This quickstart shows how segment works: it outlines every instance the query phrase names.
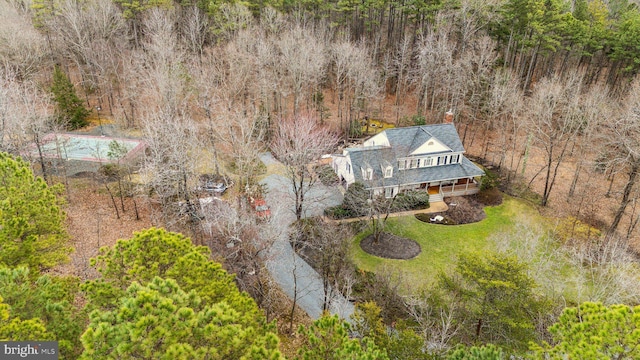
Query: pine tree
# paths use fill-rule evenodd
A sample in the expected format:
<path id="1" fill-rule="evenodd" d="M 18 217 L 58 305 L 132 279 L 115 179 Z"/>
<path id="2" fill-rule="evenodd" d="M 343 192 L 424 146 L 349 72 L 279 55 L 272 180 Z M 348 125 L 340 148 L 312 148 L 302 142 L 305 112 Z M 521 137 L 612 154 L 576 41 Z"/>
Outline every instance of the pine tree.
<path id="1" fill-rule="evenodd" d="M 208 305 L 193 291 L 187 292 L 183 291 L 174 280 L 156 277 L 144 287 L 135 281 L 126 291 L 126 295 L 119 300 L 117 307 L 111 311 L 92 311 L 89 327 L 81 338 L 85 349 L 81 359 L 236 359 L 282 359 L 278 346 L 278 337 L 272 332 L 262 332 L 259 328 L 242 325 L 242 313 L 225 302 Z"/>
<path id="2" fill-rule="evenodd" d="M 89 112 L 83 105 L 81 100 L 78 97 L 72 84 L 66 74 L 56 65 L 54 69 L 53 82 L 51 89 L 56 105 L 56 121 L 60 124 L 71 130 L 77 129 L 88 125 L 87 119 Z"/>
<path id="3" fill-rule="evenodd" d="M 62 200 L 57 197 L 61 187 L 49 187 L 42 178 L 35 178 L 27 163 L 20 159 L 15 159 L 8 154 L 0 152 L 0 250 L 0 265 L 15 267 L 22 265 L 29 267 L 33 275 L 37 275 L 41 270 L 48 269 L 58 264 L 68 260 L 68 255 L 72 250 L 68 245 L 69 237 L 64 226 L 65 216 L 60 207 Z"/>

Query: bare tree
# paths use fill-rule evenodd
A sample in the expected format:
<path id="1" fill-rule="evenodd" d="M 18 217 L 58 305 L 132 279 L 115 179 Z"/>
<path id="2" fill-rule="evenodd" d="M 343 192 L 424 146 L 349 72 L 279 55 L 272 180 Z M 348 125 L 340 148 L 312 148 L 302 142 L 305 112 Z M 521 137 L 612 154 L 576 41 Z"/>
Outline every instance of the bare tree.
<path id="1" fill-rule="evenodd" d="M 569 191 L 567 201 L 574 195 L 579 178 L 579 176 L 588 157 L 586 156 L 591 150 L 592 141 L 596 135 L 601 123 L 612 116 L 612 101 L 606 88 L 594 84 L 589 91 L 581 96 L 578 104 L 579 108 L 574 110 L 579 112 L 578 119 L 580 123 L 579 135 L 576 139 L 575 144 L 575 148 L 571 150 L 577 155 L 576 167 Z"/>
<path id="2" fill-rule="evenodd" d="M 2 14 L 2 20 L 0 23 L 0 44 L 0 68 L 6 74 L 10 73 L 19 79 L 25 79 L 30 78 L 42 69 L 43 65 L 47 63 L 47 56 L 46 43 L 44 38 L 34 27 L 28 13 L 19 11 L 12 2 L 6 1 L 0 2 L 0 14 Z"/>
<path id="3" fill-rule="evenodd" d="M 264 116 L 258 115 L 245 114 L 238 112 L 223 112 L 217 120 L 217 124 L 213 130 L 219 140 L 228 150 L 242 189 L 254 185 L 256 177 L 261 163 L 258 155 L 264 150 L 263 142 L 265 133 L 264 122 Z"/>
<path id="4" fill-rule="evenodd" d="M 504 71 L 495 73 L 492 83 L 489 101 L 486 106 L 488 117 L 498 131 L 498 142 L 496 148 L 500 149 L 498 165 L 500 167 L 506 164 L 508 152 L 511 152 L 509 167 L 511 171 L 517 172 L 517 165 L 514 169 L 514 156 L 521 150 L 517 147 L 523 144 L 518 140 L 519 132 L 523 124 L 520 120 L 519 115 L 523 107 L 522 99 L 523 95 L 518 82 L 509 71 Z M 465 136 L 468 133 L 465 127 Z"/>
<path id="5" fill-rule="evenodd" d="M 198 129 L 190 119 L 183 117 L 176 117 L 166 113 L 161 112 L 148 115 L 144 118 L 143 134 L 148 146 L 148 155 L 145 159 L 143 174 L 146 183 L 159 198 L 162 209 L 162 220 L 168 227 L 175 223 L 175 216 L 179 212 L 178 201 L 183 201 L 190 207 L 194 206 L 192 195 L 195 184 L 194 177 L 204 154 L 200 151 L 201 147 L 198 141 Z M 195 217 L 193 223 L 197 223 Z"/>
<path id="6" fill-rule="evenodd" d="M 637 303 L 640 299 L 640 293 L 637 286 L 637 279 L 640 273 L 635 260 L 628 250 L 628 244 L 625 239 L 614 236 L 607 236 L 586 244 L 570 249 L 570 258 L 578 271 L 575 281 L 580 301 L 599 301 L 606 304 L 629 303 Z"/>
<path id="7" fill-rule="evenodd" d="M 545 79 L 538 83 L 534 89 L 530 102 L 529 131 L 537 145 L 543 150 L 545 163 L 538 173 L 544 172 L 544 188 L 542 196 L 541 205 L 546 206 L 553 188 L 560 165 L 568 154 L 569 145 L 573 142 L 581 127 L 579 107 L 575 105 L 579 101 L 581 77 L 573 75 L 565 82 L 560 79 Z M 535 180 L 536 174 L 531 181 Z"/>
<path id="8" fill-rule="evenodd" d="M 191 7 L 185 8 L 185 18 L 181 25 L 182 25 L 182 34 L 183 40 L 190 51 L 196 54 L 198 54 L 199 58 L 202 58 L 206 42 L 207 43 L 209 35 L 209 19 L 197 5 L 192 5 Z"/>
<path id="9" fill-rule="evenodd" d="M 348 227 L 335 223 L 328 223 L 321 220 L 307 223 L 299 235 L 303 237 L 297 244 L 299 244 L 298 253 L 317 270 L 322 279 L 324 296 L 323 301 L 323 311 L 330 311 L 334 295 L 343 289 L 343 279 L 348 278 L 352 278 L 351 274 L 353 267 L 349 262 L 350 244 L 348 240 L 351 232 Z"/>
<path id="10" fill-rule="evenodd" d="M 278 44 L 281 55 L 280 60 L 283 68 L 285 77 L 293 95 L 293 107 L 294 115 L 298 113 L 300 100 L 305 98 L 309 100 L 309 95 L 318 90 L 318 87 L 328 64 L 325 35 L 309 28 L 297 25 L 282 35 Z"/>
<path id="11" fill-rule="evenodd" d="M 0 85 L 0 100 L 1 132 L 0 149 L 30 159 L 32 163 L 37 162 L 40 167 L 40 171 L 46 181 L 50 182 L 50 175 L 49 162 L 44 149 L 45 135 L 54 130 L 54 123 L 51 115 L 53 108 L 48 94 L 42 92 L 39 86 L 29 81 L 20 83 L 8 73 Z"/>
<path id="12" fill-rule="evenodd" d="M 214 254 L 219 254 L 224 257 L 224 264 L 228 271 L 236 274 L 236 280 L 241 290 L 246 291 L 255 299 L 258 305 L 268 310 L 269 306 L 264 306 L 268 298 L 269 288 L 271 286 L 265 263 L 268 250 L 275 239 L 274 233 L 269 222 L 258 219 L 245 203 L 229 204 L 222 200 L 205 198 L 201 200 L 202 222 L 205 232 L 210 233 L 211 238 L 206 242 Z"/>
<path id="13" fill-rule="evenodd" d="M 305 202 L 306 196 L 317 180 L 309 170 L 310 162 L 319 159 L 321 155 L 332 150 L 337 143 L 337 136 L 326 128 L 319 126 L 315 118 L 309 114 L 300 114 L 289 118 L 282 119 L 276 123 L 276 127 L 271 148 L 277 158 L 285 164 L 294 195 L 295 204 L 294 211 L 297 220 L 301 219 L 305 212 Z"/>
<path id="14" fill-rule="evenodd" d="M 458 333 L 462 325 L 455 319 L 455 306 L 438 307 L 431 304 L 431 300 L 427 294 L 421 292 L 421 294 L 405 297 L 405 305 L 410 316 L 418 325 L 417 333 L 421 335 L 424 340 L 424 346 L 429 353 L 438 354 L 445 354 L 451 347 L 451 343 L 453 339 Z"/>
<path id="15" fill-rule="evenodd" d="M 602 143 L 602 153 L 601 158 L 607 159 L 607 168 L 613 168 L 626 169 L 627 177 L 618 208 L 614 214 L 614 218 L 607 232 L 607 236 L 609 237 L 614 235 L 631 200 L 632 191 L 638 180 L 638 176 L 640 172 L 640 82 L 636 81 L 631 88 L 624 102 L 624 107 L 622 114 L 619 118 L 604 124 L 605 131 L 603 133 L 604 137 Z"/>

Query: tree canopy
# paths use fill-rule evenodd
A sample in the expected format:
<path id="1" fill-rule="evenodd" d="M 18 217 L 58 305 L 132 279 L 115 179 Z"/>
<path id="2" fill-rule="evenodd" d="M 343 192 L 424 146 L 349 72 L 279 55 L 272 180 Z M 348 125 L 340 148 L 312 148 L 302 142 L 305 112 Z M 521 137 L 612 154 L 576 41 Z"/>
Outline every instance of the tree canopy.
<path id="1" fill-rule="evenodd" d="M 169 232 L 163 229 L 152 228 L 147 230 L 135 233 L 131 239 L 119 240 L 113 248 L 105 247 L 100 250 L 100 255 L 92 260 L 92 264 L 102 276 L 98 279 L 89 281 L 83 284 L 83 289 L 87 294 L 91 304 L 103 309 L 114 310 L 119 299 L 125 296 L 127 288 L 134 282 L 145 285 L 155 277 L 169 278 L 174 279 L 184 292 L 195 291 L 204 303 L 209 305 L 224 302 L 241 313 L 242 324 L 248 325 L 265 324 L 265 318 L 251 297 L 239 291 L 234 282 L 234 277 L 226 272 L 219 263 L 209 260 L 211 250 L 202 246 L 194 246 L 189 238 L 177 233 Z"/>
<path id="2" fill-rule="evenodd" d="M 68 277 L 64 278 L 45 275 L 40 276 L 34 279 L 31 275 L 28 268 L 20 267 L 12 269 L 2 267 L 0 271 L 0 295 L 11 308 L 11 315 L 16 318 L 28 320 L 43 327 L 49 339 L 54 339 L 58 341 L 61 359 L 76 359 L 80 353 L 81 348 L 80 337 L 86 324 L 87 318 L 86 313 L 75 305 L 75 297 L 78 291 L 79 282 L 76 278 Z M 19 337 L 15 339 L 23 339 L 45 340 L 44 338 Z"/>
<path id="3" fill-rule="evenodd" d="M 68 243 L 69 237 L 64 227 L 65 215 L 61 209 L 62 201 L 58 196 L 61 187 L 49 187 L 42 178 L 35 177 L 28 164 L 24 161 L 5 153 L 0 153 L 0 265 L 11 267 L 26 266 L 31 269 L 33 275 L 68 260 L 68 255 L 72 250 Z"/>
<path id="4" fill-rule="evenodd" d="M 552 345 L 545 343 L 541 346 L 531 343 L 534 358 L 557 359 L 582 359 L 589 360 L 594 359 L 635 359 L 640 358 L 640 312 L 640 306 L 633 307 L 622 304 L 606 306 L 601 303 L 585 302 L 576 307 L 569 307 L 564 310 L 556 323 L 548 329 L 554 340 Z"/>
<path id="5" fill-rule="evenodd" d="M 179 359 L 282 359 L 278 349 L 279 340 L 275 334 L 249 326 L 244 326 L 241 311 L 232 307 L 224 301 L 208 305 L 194 291 L 184 292 L 174 280 L 155 277 L 146 286 L 135 282 L 128 288 L 114 310 L 92 312 L 89 327 L 81 337 L 85 350 L 80 359 L 128 358 Z"/>
<path id="6" fill-rule="evenodd" d="M 536 337 L 534 329 L 534 319 L 542 312 L 546 311 L 547 301 L 534 293 L 536 284 L 526 273 L 526 265 L 513 256 L 489 252 L 461 254 L 453 274 L 440 274 L 439 286 L 445 293 L 450 302 L 456 309 L 458 320 L 461 324 L 462 340 L 469 343 L 480 342 L 502 344 L 521 349 L 526 347 L 527 343 Z"/>
<path id="7" fill-rule="evenodd" d="M 4 303 L 2 297 L 0 297 L 0 341 L 17 341 L 26 339 L 35 340 L 54 340 L 54 336 L 47 332 L 46 328 L 40 319 L 36 319 L 22 320 L 18 317 L 12 316 L 11 310 L 10 306 Z"/>
<path id="8" fill-rule="evenodd" d="M 298 331 L 304 338 L 304 343 L 300 348 L 296 359 L 303 360 L 341 360 L 345 359 L 354 360 L 384 360 L 389 358 L 383 349 L 378 348 L 371 338 L 365 336 L 362 340 L 349 338 L 349 325 L 344 320 L 339 319 L 337 315 L 332 316 L 324 316 L 314 322 L 311 326 L 307 327 L 301 326 Z"/>
<path id="9" fill-rule="evenodd" d="M 209 260 L 210 253 L 208 247 L 194 246 L 188 237 L 162 229 L 152 228 L 135 234 L 132 239 L 119 240 L 113 248 L 101 248 L 99 256 L 91 261 L 101 275 L 100 279 L 87 281 L 82 287 L 89 301 L 88 306 L 91 310 L 91 325 L 83 337 L 85 359 L 104 356 L 132 357 L 136 354 L 145 354 L 158 345 L 166 358 L 198 358 L 207 354 L 221 359 L 232 358 L 278 358 L 277 346 L 278 342 L 272 323 L 267 323 L 265 316 L 250 296 L 239 291 L 232 276 L 225 271 L 220 264 Z M 149 326 L 157 330 L 146 332 L 137 328 L 141 319 L 149 319 Z M 173 337 L 165 343 L 158 339 L 165 333 Z M 108 328 L 115 318 L 118 322 L 112 331 Z M 226 338 L 213 341 L 215 337 L 224 334 Z M 160 304 L 166 304 L 167 308 L 153 309 Z M 191 327 L 201 327 L 189 334 Z"/>

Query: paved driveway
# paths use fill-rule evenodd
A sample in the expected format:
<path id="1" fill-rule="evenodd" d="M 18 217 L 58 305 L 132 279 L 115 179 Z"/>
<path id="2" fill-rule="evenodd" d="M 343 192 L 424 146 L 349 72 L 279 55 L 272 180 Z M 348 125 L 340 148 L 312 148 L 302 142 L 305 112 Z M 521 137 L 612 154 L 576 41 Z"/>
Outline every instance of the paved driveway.
<path id="1" fill-rule="evenodd" d="M 297 305 L 315 320 L 322 315 L 322 307 L 324 299 L 324 292 L 321 277 L 315 270 L 294 252 L 288 241 L 288 226 L 295 221 L 294 208 L 294 198 L 290 180 L 282 175 L 271 174 L 260 182 L 268 187 L 267 201 L 272 206 L 272 223 L 277 232 L 276 238 L 266 255 L 266 263 L 268 271 L 286 294 L 292 299 L 297 294 Z M 342 195 L 338 189 L 330 187 L 317 183 L 306 195 L 304 217 L 321 216 L 324 208 L 342 203 Z M 353 313 L 355 307 L 340 294 L 335 294 L 331 300 L 331 307 L 330 312 L 348 320 Z M 264 164 L 268 166 L 278 166 L 278 161 L 269 153 L 259 155 Z"/>

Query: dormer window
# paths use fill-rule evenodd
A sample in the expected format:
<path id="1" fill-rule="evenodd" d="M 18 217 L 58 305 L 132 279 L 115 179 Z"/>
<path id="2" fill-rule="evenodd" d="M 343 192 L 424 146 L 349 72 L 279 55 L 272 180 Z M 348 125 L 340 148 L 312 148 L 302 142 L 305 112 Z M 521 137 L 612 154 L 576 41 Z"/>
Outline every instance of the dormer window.
<path id="1" fill-rule="evenodd" d="M 364 180 L 372 180 L 373 176 L 373 169 L 369 167 L 365 168 L 362 168 L 361 170 L 362 172 L 362 176 Z"/>
<path id="2" fill-rule="evenodd" d="M 391 178 L 393 175 L 393 168 L 392 166 L 388 166 L 385 168 L 384 177 L 387 178 Z"/>

